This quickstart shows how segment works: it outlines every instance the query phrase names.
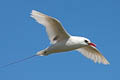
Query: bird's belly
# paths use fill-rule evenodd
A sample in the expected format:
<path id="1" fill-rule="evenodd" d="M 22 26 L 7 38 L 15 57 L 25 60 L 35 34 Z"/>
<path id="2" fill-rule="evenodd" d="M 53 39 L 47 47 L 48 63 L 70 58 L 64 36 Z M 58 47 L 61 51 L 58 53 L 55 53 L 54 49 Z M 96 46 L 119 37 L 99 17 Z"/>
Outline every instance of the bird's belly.
<path id="1" fill-rule="evenodd" d="M 46 49 L 48 54 L 56 53 L 61 52 L 69 51 L 74 50 L 80 48 L 80 45 L 73 45 L 61 44 L 56 44 L 58 45 L 53 45 Z"/>

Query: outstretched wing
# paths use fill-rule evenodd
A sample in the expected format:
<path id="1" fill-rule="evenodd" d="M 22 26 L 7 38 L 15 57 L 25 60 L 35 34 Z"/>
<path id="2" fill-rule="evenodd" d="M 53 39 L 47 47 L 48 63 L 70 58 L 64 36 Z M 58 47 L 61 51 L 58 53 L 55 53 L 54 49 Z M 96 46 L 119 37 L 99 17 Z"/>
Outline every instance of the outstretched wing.
<path id="1" fill-rule="evenodd" d="M 87 46 L 82 48 L 77 49 L 77 51 L 81 52 L 83 55 L 92 60 L 96 63 L 96 62 L 105 64 L 109 64 L 110 63 L 106 60 L 108 59 L 105 59 L 105 58 L 95 47 L 91 46 Z"/>
<path id="2" fill-rule="evenodd" d="M 31 17 L 33 18 L 39 23 L 45 26 L 48 36 L 52 44 L 56 43 L 57 42 L 61 41 L 67 38 L 69 38 L 69 35 L 68 34 L 64 29 L 60 23 L 57 19 L 51 17 L 37 11 L 33 10 L 32 9 Z"/>

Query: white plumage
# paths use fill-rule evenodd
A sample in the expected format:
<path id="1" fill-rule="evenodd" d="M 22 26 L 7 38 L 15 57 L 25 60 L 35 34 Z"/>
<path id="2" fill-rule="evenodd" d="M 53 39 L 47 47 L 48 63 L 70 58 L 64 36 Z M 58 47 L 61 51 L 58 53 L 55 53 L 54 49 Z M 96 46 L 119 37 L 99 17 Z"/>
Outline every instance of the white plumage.
<path id="1" fill-rule="evenodd" d="M 47 48 L 43 50 L 38 52 L 37 55 L 44 56 L 54 53 L 62 52 L 67 51 L 76 50 L 78 51 L 88 58 L 89 58 L 95 62 L 96 64 L 96 62 L 105 64 L 109 64 L 109 63 L 101 53 L 96 49 L 94 44 L 92 43 L 91 42 L 89 39 L 82 37 L 72 36 L 67 33 L 62 26 L 60 22 L 56 19 L 52 17 L 46 15 L 37 11 L 33 10 L 32 9 L 31 17 L 33 18 L 39 23 L 45 26 L 48 36 L 52 44 L 52 45 Z"/>
<path id="2" fill-rule="evenodd" d="M 91 42 L 90 40 L 84 37 L 72 36 L 68 34 L 62 26 L 60 22 L 56 19 L 52 17 L 46 15 L 37 11 L 33 10 L 32 9 L 31 17 L 35 19 L 38 23 L 42 24 L 46 29 L 46 31 L 48 35 L 49 39 L 52 44 L 52 45 L 45 49 L 38 52 L 37 53 L 37 54 L 31 56 L 17 61 L 11 63 L 5 64 L 7 65 L 2 65 L 1 68 L 4 67 L 6 67 L 10 65 L 15 64 L 19 62 L 21 62 L 34 57 L 37 56 L 46 56 L 50 54 L 62 52 L 74 50 L 80 51 L 79 52 L 88 58 L 92 60 L 96 63 L 96 62 L 105 64 L 109 64 L 109 63 L 105 57 L 96 49 L 96 45 L 92 43 Z"/>
<path id="3" fill-rule="evenodd" d="M 66 33 L 66 32 L 60 23 L 57 19 L 53 18 L 41 13 L 34 10 L 32 10 L 32 14 L 31 17 L 32 17 L 39 23 L 45 26 L 46 30 L 46 31 L 48 34 L 49 38 L 52 44 L 53 43 L 58 42 L 64 40 L 64 39 L 69 37 L 68 33 Z M 60 37 L 56 40 L 53 40 L 57 37 L 59 36 Z"/>

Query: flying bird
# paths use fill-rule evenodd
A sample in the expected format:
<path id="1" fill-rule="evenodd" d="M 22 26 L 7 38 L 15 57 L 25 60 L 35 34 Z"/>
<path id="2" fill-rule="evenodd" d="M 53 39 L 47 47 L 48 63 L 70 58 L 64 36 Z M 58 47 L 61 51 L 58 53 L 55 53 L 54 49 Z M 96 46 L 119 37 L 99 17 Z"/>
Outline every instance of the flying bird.
<path id="1" fill-rule="evenodd" d="M 69 51 L 74 50 L 76 50 L 88 58 L 89 58 L 95 62 L 96 64 L 96 62 L 105 64 L 109 64 L 109 63 L 105 57 L 98 51 L 95 44 L 93 43 L 88 39 L 84 37 L 72 36 L 65 31 L 67 30 L 65 30 L 60 22 L 59 20 L 58 22 L 58 20 L 54 18 L 39 12 L 35 10 L 32 10 L 32 12 L 31 17 L 35 19 L 38 23 L 42 24 L 46 29 L 46 31 L 48 35 L 49 39 L 52 44 L 52 45 L 45 49 L 41 51 L 37 52 L 37 55 L 42 56 L 46 56 L 50 54 L 61 52 Z"/>
<path id="2" fill-rule="evenodd" d="M 96 62 L 101 63 L 106 65 L 109 64 L 109 63 L 105 57 L 100 53 L 96 47 L 97 46 L 88 39 L 84 37 L 77 36 L 73 36 L 68 33 L 67 32 L 63 27 L 59 20 L 57 20 L 57 19 L 44 14 L 35 10 L 32 10 L 31 17 L 37 21 L 39 23 L 43 25 L 46 29 L 46 31 L 48 35 L 49 39 L 51 43 L 51 45 L 45 49 L 38 52 L 36 52 L 38 53 L 34 55 L 24 59 L 14 62 L 13 62 L 9 64 L 3 66 L 6 66 L 20 62 L 33 57 L 36 56 L 45 56 L 56 53 L 62 52 L 75 50 L 79 52 L 83 55 L 92 60 L 96 63 Z"/>

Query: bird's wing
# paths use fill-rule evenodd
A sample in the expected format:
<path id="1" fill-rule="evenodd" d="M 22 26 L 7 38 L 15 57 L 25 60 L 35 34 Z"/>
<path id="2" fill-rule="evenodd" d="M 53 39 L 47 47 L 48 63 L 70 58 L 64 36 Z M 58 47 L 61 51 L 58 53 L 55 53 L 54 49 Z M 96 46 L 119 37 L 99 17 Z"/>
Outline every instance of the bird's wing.
<path id="1" fill-rule="evenodd" d="M 48 36 L 52 44 L 53 44 L 57 42 L 61 41 L 67 38 L 69 38 L 69 35 L 64 29 L 60 23 L 57 19 L 51 17 L 39 12 L 38 11 L 32 10 L 31 17 L 33 18 L 39 23 L 45 26 Z"/>
<path id="2" fill-rule="evenodd" d="M 109 64 L 110 63 L 106 60 L 108 59 L 104 59 L 106 58 L 94 47 L 92 46 L 85 46 L 85 47 L 77 49 L 77 51 L 81 52 L 83 55 L 92 60 L 96 63 L 96 62 L 105 64 Z"/>

